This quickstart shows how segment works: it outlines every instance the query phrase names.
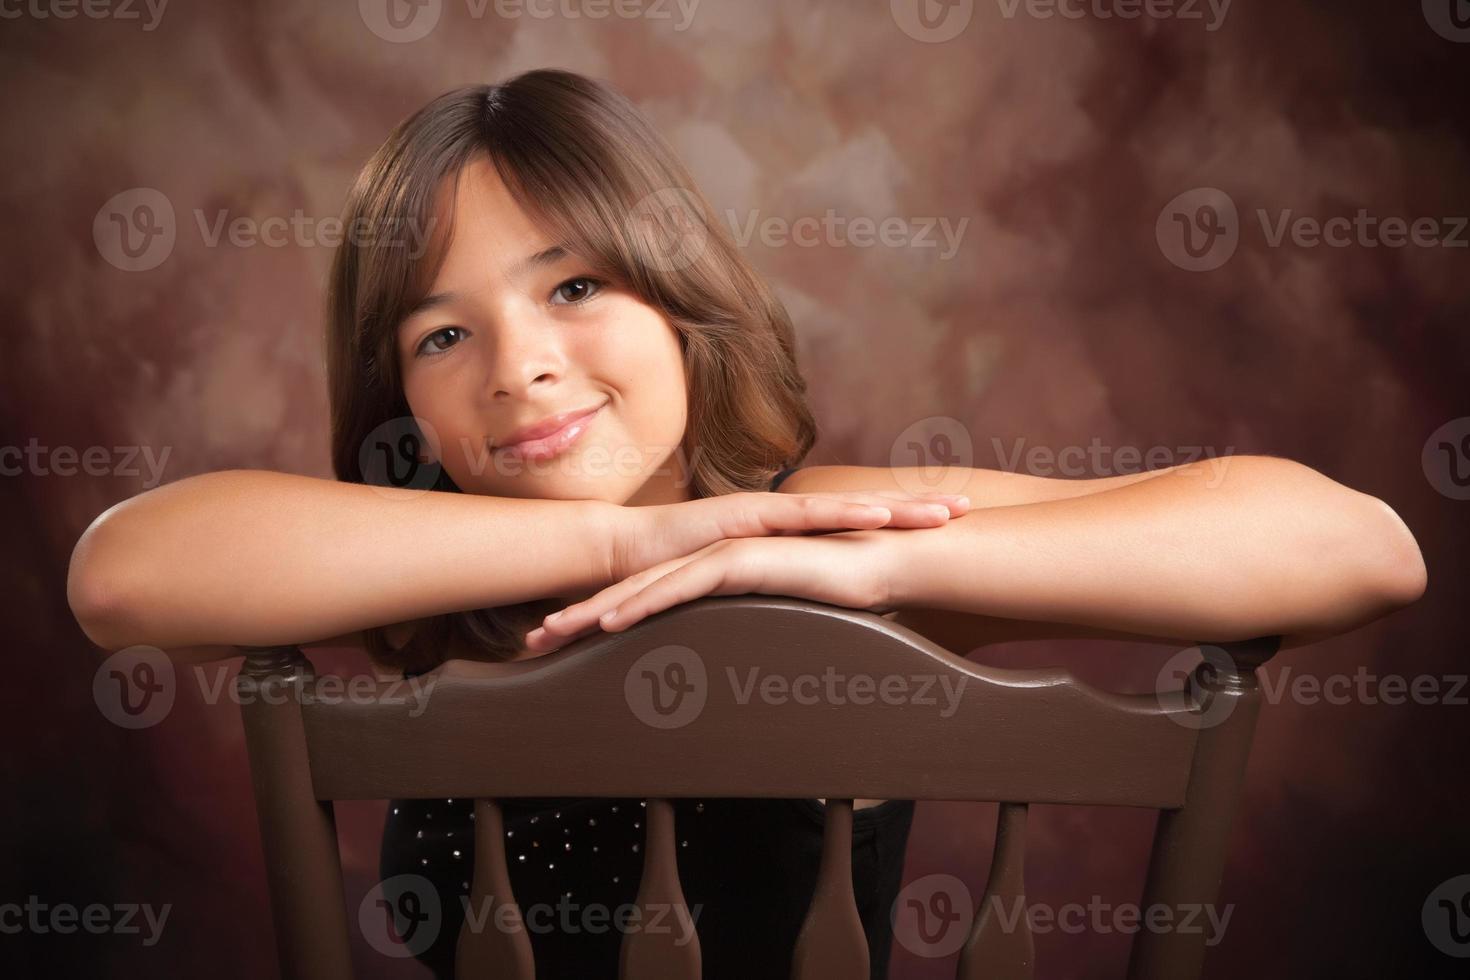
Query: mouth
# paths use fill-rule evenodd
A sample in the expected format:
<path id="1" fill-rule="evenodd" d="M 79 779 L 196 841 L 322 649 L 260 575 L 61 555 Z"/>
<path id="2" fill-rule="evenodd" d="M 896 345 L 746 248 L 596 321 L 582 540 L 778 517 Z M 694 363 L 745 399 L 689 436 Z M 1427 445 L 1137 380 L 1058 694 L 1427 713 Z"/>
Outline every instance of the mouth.
<path id="1" fill-rule="evenodd" d="M 526 460 L 540 460 L 555 457 L 575 444 L 607 405 L 605 401 L 592 409 L 575 416 L 554 431 L 494 448 L 494 452 L 507 458 Z"/>

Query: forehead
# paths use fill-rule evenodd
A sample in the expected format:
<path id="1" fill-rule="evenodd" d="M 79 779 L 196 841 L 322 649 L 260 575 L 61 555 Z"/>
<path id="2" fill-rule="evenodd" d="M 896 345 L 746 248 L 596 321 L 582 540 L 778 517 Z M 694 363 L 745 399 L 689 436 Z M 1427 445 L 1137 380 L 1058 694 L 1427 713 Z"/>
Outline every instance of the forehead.
<path id="1" fill-rule="evenodd" d="M 461 170 L 457 182 L 445 180 L 435 195 L 436 246 L 441 246 L 446 236 L 452 234 L 436 279 L 439 284 L 492 278 L 505 279 L 516 260 L 550 245 L 549 239 L 516 200 L 491 163 L 482 157 L 476 157 Z"/>

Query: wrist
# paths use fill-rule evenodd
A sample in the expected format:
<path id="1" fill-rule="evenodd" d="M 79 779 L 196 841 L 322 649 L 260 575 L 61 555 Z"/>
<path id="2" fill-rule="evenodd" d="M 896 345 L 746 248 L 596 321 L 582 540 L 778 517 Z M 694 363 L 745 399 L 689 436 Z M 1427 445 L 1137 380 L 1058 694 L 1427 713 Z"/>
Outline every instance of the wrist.
<path id="1" fill-rule="evenodd" d="M 881 566 L 884 570 L 886 590 L 885 611 L 934 607 L 946 590 L 946 581 L 953 581 L 955 536 L 963 533 L 960 527 L 966 520 L 966 516 L 951 519 L 945 526 L 926 528 L 879 530 L 886 540 Z"/>
<path id="2" fill-rule="evenodd" d="M 874 611 L 884 614 L 912 606 L 915 598 L 915 578 L 918 570 L 914 555 L 919 541 L 915 540 L 928 529 L 880 529 L 860 533 L 871 534 L 878 550 L 877 561 L 878 596 Z"/>

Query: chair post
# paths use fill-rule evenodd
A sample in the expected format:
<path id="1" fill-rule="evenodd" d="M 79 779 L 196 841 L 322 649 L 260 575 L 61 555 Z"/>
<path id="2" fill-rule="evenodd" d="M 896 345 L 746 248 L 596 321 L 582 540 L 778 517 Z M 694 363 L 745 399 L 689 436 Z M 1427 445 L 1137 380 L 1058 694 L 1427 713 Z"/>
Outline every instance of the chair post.
<path id="1" fill-rule="evenodd" d="M 1210 918 L 1204 913 L 1218 898 L 1225 862 L 1229 834 L 1239 799 L 1260 705 L 1260 696 L 1255 671 L 1279 649 L 1280 635 L 1224 644 L 1199 644 L 1205 656 L 1184 689 L 1199 730 L 1183 807 L 1159 812 L 1144 890 L 1140 929 L 1132 946 L 1127 977 L 1131 980 L 1196 980 L 1201 974 Z M 1172 925 L 1194 910 L 1194 928 L 1149 929 L 1149 909 L 1166 908 Z"/>
<path id="2" fill-rule="evenodd" d="M 302 694 L 315 678 L 309 661 L 297 647 L 241 647 L 246 659 L 236 680 L 264 853 L 282 980 L 351 980 L 352 974 L 340 863 L 332 804 L 317 800 L 313 789 L 302 712 Z"/>

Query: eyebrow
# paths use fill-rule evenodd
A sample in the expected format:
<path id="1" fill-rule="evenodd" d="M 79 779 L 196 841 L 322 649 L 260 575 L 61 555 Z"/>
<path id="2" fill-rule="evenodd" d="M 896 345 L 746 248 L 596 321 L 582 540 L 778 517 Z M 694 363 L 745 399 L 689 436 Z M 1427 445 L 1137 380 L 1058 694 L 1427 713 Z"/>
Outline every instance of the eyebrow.
<path id="1" fill-rule="evenodd" d="M 519 280 L 535 270 L 559 263 L 571 254 L 568 248 L 562 245 L 553 245 L 515 262 L 507 271 L 507 278 L 511 280 Z M 417 315 L 458 300 L 461 295 L 452 291 L 428 294 L 414 304 L 405 314 L 400 324 L 405 322 Z"/>

